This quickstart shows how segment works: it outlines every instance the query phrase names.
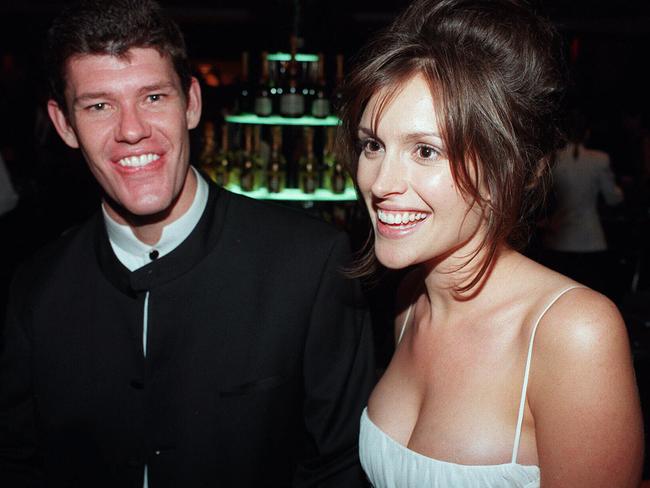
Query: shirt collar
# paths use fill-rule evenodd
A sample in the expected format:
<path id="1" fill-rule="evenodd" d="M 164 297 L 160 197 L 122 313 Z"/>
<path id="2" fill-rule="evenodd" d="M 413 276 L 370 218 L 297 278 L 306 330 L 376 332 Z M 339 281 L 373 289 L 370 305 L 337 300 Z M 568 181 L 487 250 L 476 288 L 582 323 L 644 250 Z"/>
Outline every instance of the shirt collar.
<path id="1" fill-rule="evenodd" d="M 198 171 L 190 167 L 196 176 L 197 184 L 193 201 L 189 209 L 180 217 L 163 228 L 160 240 L 155 245 L 149 245 L 142 242 L 136 237 L 130 226 L 118 223 L 110 217 L 102 204 L 102 211 L 109 240 L 115 254 L 122 264 L 131 271 L 139 268 L 167 254 L 172 251 L 185 240 L 192 231 L 200 219 L 206 207 L 208 196 L 208 185 Z"/>

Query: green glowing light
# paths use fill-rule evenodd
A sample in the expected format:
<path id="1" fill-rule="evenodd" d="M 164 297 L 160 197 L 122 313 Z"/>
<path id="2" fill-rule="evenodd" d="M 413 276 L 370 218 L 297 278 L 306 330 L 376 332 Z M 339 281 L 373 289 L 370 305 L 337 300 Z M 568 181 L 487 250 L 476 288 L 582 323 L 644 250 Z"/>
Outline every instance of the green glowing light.
<path id="1" fill-rule="evenodd" d="M 292 201 L 315 202 L 338 202 L 353 201 L 357 200 L 357 195 L 355 189 L 351 187 L 346 188 L 345 193 L 337 194 L 325 189 L 317 189 L 314 193 L 308 194 L 297 188 L 288 188 L 279 193 L 269 193 L 267 189 L 262 188 L 249 192 L 242 191 L 238 185 L 230 185 L 226 188 L 233 192 L 261 200 Z"/>
<path id="2" fill-rule="evenodd" d="M 305 116 L 297 118 L 289 118 L 278 116 L 259 117 L 253 114 L 242 114 L 240 115 L 230 115 L 225 117 L 225 121 L 232 123 L 248 124 L 267 125 L 281 125 L 304 126 L 335 126 L 339 125 L 340 121 L 336 116 L 330 116 L 323 118 L 318 118 L 310 116 Z"/>
<path id="3" fill-rule="evenodd" d="M 301 62 L 318 62 L 319 59 L 318 55 L 301 53 L 296 53 L 296 61 Z M 269 54 L 267 58 L 270 61 L 290 61 L 292 56 L 288 53 L 279 53 Z"/>

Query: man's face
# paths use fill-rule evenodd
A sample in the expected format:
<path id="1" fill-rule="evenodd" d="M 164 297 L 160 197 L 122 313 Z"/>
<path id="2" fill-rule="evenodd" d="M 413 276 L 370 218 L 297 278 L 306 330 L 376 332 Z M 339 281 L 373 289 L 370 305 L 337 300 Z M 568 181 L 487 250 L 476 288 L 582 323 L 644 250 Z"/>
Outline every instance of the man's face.
<path id="1" fill-rule="evenodd" d="M 198 82 L 194 78 L 186 97 L 170 59 L 151 48 L 132 48 L 124 58 L 107 55 L 83 55 L 73 57 L 67 61 L 65 95 L 68 117 L 53 99 L 48 102 L 48 111 L 59 134 L 69 146 L 81 149 L 91 171 L 109 199 L 104 199 L 110 214 L 120 220 L 125 216 L 149 216 L 170 214 L 174 208 L 190 206 L 195 188 L 189 186 L 189 130 L 198 125 L 201 109 L 201 100 Z"/>

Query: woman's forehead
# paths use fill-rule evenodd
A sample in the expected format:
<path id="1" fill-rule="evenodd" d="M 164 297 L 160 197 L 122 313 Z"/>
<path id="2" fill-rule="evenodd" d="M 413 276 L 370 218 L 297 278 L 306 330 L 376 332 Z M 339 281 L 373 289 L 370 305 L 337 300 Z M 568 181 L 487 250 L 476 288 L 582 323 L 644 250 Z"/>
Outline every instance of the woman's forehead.
<path id="1" fill-rule="evenodd" d="M 402 81 L 382 88 L 373 94 L 365 108 L 359 126 L 370 129 L 377 133 L 385 131 L 410 132 L 438 132 L 438 120 L 436 108 L 429 83 L 420 73 Z"/>

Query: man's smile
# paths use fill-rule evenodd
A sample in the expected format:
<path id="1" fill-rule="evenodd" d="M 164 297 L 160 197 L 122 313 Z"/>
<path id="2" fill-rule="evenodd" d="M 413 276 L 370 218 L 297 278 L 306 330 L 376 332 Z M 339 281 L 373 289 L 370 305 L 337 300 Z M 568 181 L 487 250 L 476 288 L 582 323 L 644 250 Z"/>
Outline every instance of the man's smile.
<path id="1" fill-rule="evenodd" d="M 125 167 L 136 168 L 143 167 L 159 159 L 161 157 L 157 154 L 149 153 L 136 156 L 125 157 L 116 162 L 121 166 Z"/>

